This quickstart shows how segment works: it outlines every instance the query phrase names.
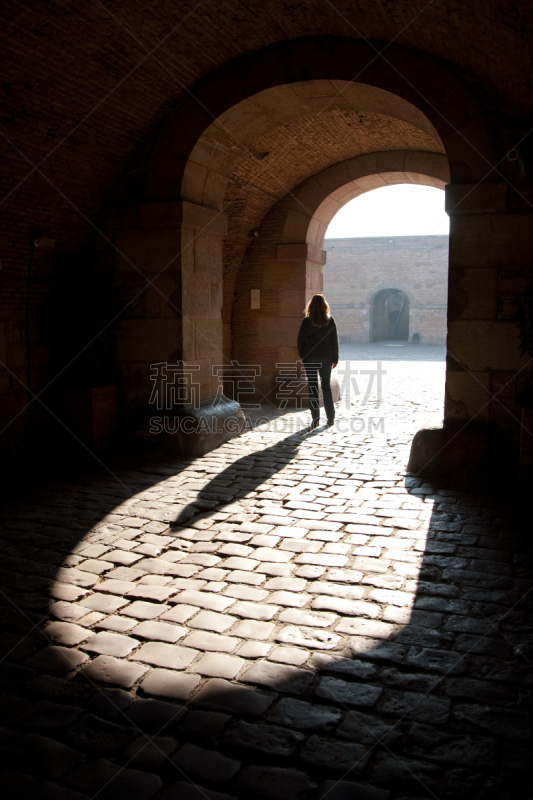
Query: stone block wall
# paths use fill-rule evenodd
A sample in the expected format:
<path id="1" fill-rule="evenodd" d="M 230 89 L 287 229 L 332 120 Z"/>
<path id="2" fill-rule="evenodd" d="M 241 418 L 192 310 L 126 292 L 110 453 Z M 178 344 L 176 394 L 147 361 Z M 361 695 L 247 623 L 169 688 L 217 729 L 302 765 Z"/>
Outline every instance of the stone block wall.
<path id="1" fill-rule="evenodd" d="M 414 333 L 419 333 L 421 344 L 444 345 L 446 341 L 446 324 L 448 265 L 448 236 L 373 237 L 327 239 L 324 244 L 327 256 L 324 272 L 324 293 L 330 305 L 338 327 L 341 342 L 372 342 L 373 299 L 381 290 L 389 288 L 403 290 L 409 298 L 409 341 Z"/>
<path id="2" fill-rule="evenodd" d="M 226 217 L 219 212 L 189 202 L 168 201 L 141 204 L 127 226 L 113 232 L 118 251 L 115 268 L 122 291 L 121 301 L 126 304 L 131 278 L 119 278 L 125 271 L 128 275 L 132 263 L 140 265 L 139 303 L 130 303 L 127 315 L 123 313 L 117 334 L 116 353 L 123 397 L 133 426 L 144 424 L 146 414 L 152 411 L 148 398 L 159 395 L 172 405 L 176 399 L 177 363 L 185 362 L 188 366 L 181 377 L 184 381 L 184 403 L 214 400 L 221 380 L 216 367 L 223 364 L 221 308 L 222 302 L 222 243 L 226 230 Z M 166 364 L 170 365 L 171 375 L 166 370 Z M 141 285 L 147 278 L 148 287 Z"/>

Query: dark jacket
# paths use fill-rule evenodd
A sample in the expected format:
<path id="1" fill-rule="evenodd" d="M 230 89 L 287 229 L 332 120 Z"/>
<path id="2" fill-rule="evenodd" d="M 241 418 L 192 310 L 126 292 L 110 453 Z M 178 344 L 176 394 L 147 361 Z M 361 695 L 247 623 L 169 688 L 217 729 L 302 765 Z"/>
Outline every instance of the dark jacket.
<path id="1" fill-rule="evenodd" d="M 305 317 L 301 324 L 297 340 L 298 353 L 302 360 L 322 362 L 323 361 L 329 361 L 333 363 L 338 363 L 339 357 L 339 349 L 337 328 L 333 317 L 330 317 L 329 323 L 323 327 L 317 327 L 313 325 L 309 317 Z"/>

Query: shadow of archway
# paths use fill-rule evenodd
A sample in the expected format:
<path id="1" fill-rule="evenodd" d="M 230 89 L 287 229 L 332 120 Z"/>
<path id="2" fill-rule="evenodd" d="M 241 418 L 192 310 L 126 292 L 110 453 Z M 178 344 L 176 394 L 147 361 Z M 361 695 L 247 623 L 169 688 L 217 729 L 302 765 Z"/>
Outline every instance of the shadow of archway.
<path id="1" fill-rule="evenodd" d="M 244 519 L 227 522 L 236 498 L 241 503 L 294 461 L 302 438 L 292 436 L 238 458 L 195 491 L 196 497 L 175 511 L 156 498 L 139 508 L 168 521 L 126 514 L 134 507 L 96 486 L 70 485 L 31 499 L 35 505 L 15 522 L 6 519 L 2 581 L 3 608 L 2 717 L 9 797 L 190 798 L 408 798 L 507 798 L 526 787 L 530 725 L 527 706 L 531 681 L 527 624 L 532 585 L 519 497 L 473 495 L 407 477 L 405 483 L 369 480 L 351 470 L 354 491 L 402 497 L 392 516 L 380 516 L 380 524 L 345 523 L 361 531 L 328 530 L 350 539 L 348 563 L 313 564 L 297 543 L 335 541 L 309 538 L 311 532 L 329 532 L 322 519 L 274 527 Z M 127 652 L 108 655 L 86 644 L 106 617 L 130 621 L 129 629 L 112 628 L 111 647 L 136 642 Z M 137 499 L 154 488 L 154 471 L 134 473 Z M 135 556 L 129 567 L 125 556 L 101 573 L 87 570 L 114 551 Z M 42 614 L 52 592 L 53 626 L 44 638 Z M 163 488 L 169 489 L 178 467 L 162 465 Z M 303 466 L 309 485 L 324 485 L 313 466 Z M 267 538 L 291 527 L 298 535 L 281 537 L 284 548 Z M 279 502 L 270 482 L 260 502 Z M 152 610 L 164 629 L 150 632 Z M 325 449 L 319 432 L 312 438 L 319 451 Z M 292 558 L 299 559 L 296 573 L 285 568 Z M 56 525 L 38 522 L 53 513 Z M 174 627 L 177 639 L 162 638 Z M 193 465 L 209 466 L 210 456 Z M 223 579 L 241 571 L 234 583 Z M 141 603 L 133 617 L 127 611 Z"/>

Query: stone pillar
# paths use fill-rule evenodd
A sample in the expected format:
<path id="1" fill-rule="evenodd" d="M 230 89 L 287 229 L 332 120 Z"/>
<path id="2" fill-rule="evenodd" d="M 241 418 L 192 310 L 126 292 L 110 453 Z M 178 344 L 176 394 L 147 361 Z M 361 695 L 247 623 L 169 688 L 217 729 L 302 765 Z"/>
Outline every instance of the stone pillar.
<path id="1" fill-rule="evenodd" d="M 126 226 L 115 231 L 114 240 L 119 252 L 116 259 L 116 270 L 121 302 L 130 304 L 121 318 L 117 339 L 117 358 L 122 375 L 122 400 L 131 412 L 146 410 L 151 392 L 150 365 L 163 362 L 176 362 L 180 360 L 198 365 L 194 380 L 200 384 L 200 400 L 207 401 L 216 395 L 219 379 L 212 376 L 212 366 L 222 363 L 222 244 L 226 229 L 225 214 L 185 201 L 165 201 L 144 203 L 126 221 Z M 148 287 L 144 276 L 153 283 Z"/>
<path id="2" fill-rule="evenodd" d="M 533 269 L 530 265 L 533 242 L 532 186 L 524 182 L 511 188 L 504 182 L 448 186 L 446 192 L 446 207 L 451 219 L 446 390 L 444 427 L 440 430 L 419 430 L 413 441 L 408 469 L 423 475 L 444 474 L 455 480 L 471 480 L 484 475 L 497 473 L 507 478 L 518 473 L 520 443 L 523 449 L 523 463 L 528 461 L 526 449 L 529 443 L 520 435 L 527 404 L 531 404 L 533 383 L 526 378 L 532 374 L 530 357 L 519 353 L 518 305 L 525 296 L 533 297 Z"/>
<path id="3" fill-rule="evenodd" d="M 501 426 L 514 426 L 516 373 L 525 367 L 527 359 L 519 355 L 516 297 L 533 288 L 529 274 L 533 244 L 533 217 L 531 206 L 524 202 L 521 208 L 513 208 L 513 193 L 504 182 L 473 185 L 449 185 L 446 190 L 446 210 L 450 216 L 449 281 L 447 359 L 445 419 L 477 420 L 481 422 L 491 422 Z M 494 394 L 502 389 L 496 400 Z"/>
<path id="4" fill-rule="evenodd" d="M 213 366 L 224 364 L 221 308 L 223 300 L 223 239 L 227 232 L 227 217 L 221 212 L 183 201 L 182 244 L 183 360 L 200 365 L 199 377 L 202 402 L 215 397 L 221 378 L 213 374 Z"/>
<path id="5" fill-rule="evenodd" d="M 248 362 L 261 364 L 261 377 L 257 382 L 257 387 L 263 399 L 274 399 L 277 372 L 276 363 L 295 363 L 298 359 L 296 340 L 306 304 L 315 292 L 322 292 L 323 280 L 322 272 L 326 257 L 325 250 L 303 243 L 282 243 L 275 246 L 275 256 L 261 272 L 261 308 L 250 312 L 251 327 L 256 333 L 253 351 L 247 344 Z M 241 347 L 236 342 L 236 351 Z"/>
<path id="6" fill-rule="evenodd" d="M 297 322 L 296 334 L 301 322 L 304 309 L 313 295 L 323 291 L 323 267 L 326 262 L 326 251 L 312 245 L 301 243 L 283 243 L 276 246 L 279 273 L 285 277 L 280 287 L 279 306 L 279 320 L 291 320 L 293 325 Z M 296 341 L 289 346 L 296 347 Z"/>

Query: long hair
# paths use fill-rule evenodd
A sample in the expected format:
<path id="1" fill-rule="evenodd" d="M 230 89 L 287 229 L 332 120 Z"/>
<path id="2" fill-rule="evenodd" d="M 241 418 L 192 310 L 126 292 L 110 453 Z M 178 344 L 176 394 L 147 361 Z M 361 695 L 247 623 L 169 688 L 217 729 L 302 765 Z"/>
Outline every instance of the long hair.
<path id="1" fill-rule="evenodd" d="M 312 324 L 317 327 L 323 327 L 329 324 L 330 316 L 330 311 L 329 306 L 323 294 L 315 294 L 308 303 L 305 310 L 306 316 L 309 317 Z"/>

